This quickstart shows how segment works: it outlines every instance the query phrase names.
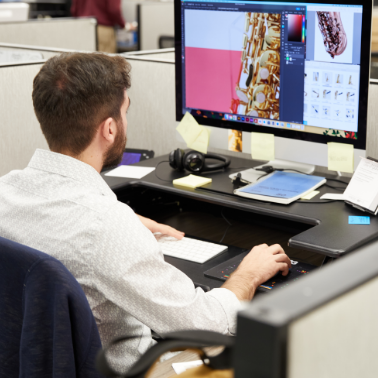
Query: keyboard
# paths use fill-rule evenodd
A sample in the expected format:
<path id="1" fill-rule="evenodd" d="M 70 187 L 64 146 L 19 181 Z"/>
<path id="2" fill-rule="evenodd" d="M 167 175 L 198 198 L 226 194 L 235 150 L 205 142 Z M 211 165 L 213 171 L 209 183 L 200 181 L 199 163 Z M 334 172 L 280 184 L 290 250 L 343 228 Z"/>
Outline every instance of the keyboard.
<path id="1" fill-rule="evenodd" d="M 209 242 L 199 240 L 186 237 L 180 240 L 169 236 L 156 233 L 158 234 L 154 234 L 156 239 L 157 240 L 164 255 L 198 263 L 204 263 L 216 256 L 228 250 L 226 246 Z"/>
<path id="2" fill-rule="evenodd" d="M 318 267 L 312 265 L 292 260 L 291 259 L 292 267 L 287 276 L 283 276 L 280 272 L 276 275 L 267 281 L 260 285 L 259 290 L 262 291 L 269 291 L 288 286 L 291 283 L 297 280 L 302 276 L 306 275 Z M 234 272 L 239 265 L 243 259 L 249 252 L 249 251 L 240 254 L 204 272 L 205 277 L 214 278 L 222 281 L 226 281 L 232 272 Z"/>

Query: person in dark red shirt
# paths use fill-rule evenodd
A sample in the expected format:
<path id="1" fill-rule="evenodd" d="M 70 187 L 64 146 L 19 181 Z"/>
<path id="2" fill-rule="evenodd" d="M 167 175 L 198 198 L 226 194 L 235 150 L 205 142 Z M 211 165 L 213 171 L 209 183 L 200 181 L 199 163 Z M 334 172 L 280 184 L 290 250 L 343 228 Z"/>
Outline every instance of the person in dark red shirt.
<path id="1" fill-rule="evenodd" d="M 74 17 L 86 17 L 91 16 L 96 18 L 98 23 L 97 33 L 98 43 L 98 51 L 113 53 L 117 53 L 116 42 L 116 37 L 114 27 L 117 25 L 124 29 L 125 25 L 125 21 L 123 18 L 121 11 L 121 0 L 72 0 L 71 11 L 71 15 Z"/>

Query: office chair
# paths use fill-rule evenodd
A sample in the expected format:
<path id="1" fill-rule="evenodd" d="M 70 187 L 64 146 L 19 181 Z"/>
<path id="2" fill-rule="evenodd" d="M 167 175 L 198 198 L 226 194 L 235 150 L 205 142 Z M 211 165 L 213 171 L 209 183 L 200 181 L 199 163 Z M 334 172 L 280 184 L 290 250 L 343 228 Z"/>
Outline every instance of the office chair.
<path id="1" fill-rule="evenodd" d="M 101 376 L 95 369 L 95 356 L 101 345 L 96 323 L 82 288 L 65 266 L 54 258 L 36 250 L 0 237 L 0 378 L 22 378 L 65 378 L 69 377 L 84 378 L 100 378 Z"/>
<path id="2" fill-rule="evenodd" d="M 160 342 L 154 345 L 145 352 L 140 358 L 127 372 L 121 373 L 115 372 L 108 363 L 106 356 L 106 352 L 115 345 L 128 340 L 140 337 L 138 336 L 129 336 L 119 337 L 111 341 L 109 345 L 98 353 L 96 363 L 98 370 L 106 377 L 143 378 L 149 375 L 150 370 L 156 361 L 158 361 L 160 356 L 169 351 L 185 350 L 189 348 L 196 351 L 204 363 L 204 369 L 200 369 L 197 376 L 203 378 L 213 376 L 228 378 L 234 377 L 231 370 L 233 367 L 233 353 L 235 341 L 234 337 L 221 334 L 217 332 L 202 330 L 181 330 L 183 331 L 172 332 L 162 335 Z M 214 356 L 209 356 L 203 348 L 211 346 L 224 346 L 225 348 L 218 354 Z M 216 369 L 223 370 L 223 373 L 211 374 L 211 371 Z"/>

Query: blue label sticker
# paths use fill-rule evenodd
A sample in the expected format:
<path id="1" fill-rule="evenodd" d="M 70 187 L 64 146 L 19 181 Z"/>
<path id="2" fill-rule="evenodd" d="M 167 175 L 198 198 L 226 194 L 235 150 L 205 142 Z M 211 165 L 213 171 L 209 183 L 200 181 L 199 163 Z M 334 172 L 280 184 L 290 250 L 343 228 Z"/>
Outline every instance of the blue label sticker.
<path id="1" fill-rule="evenodd" d="M 368 216 L 349 216 L 349 224 L 369 225 L 370 223 L 370 217 Z"/>

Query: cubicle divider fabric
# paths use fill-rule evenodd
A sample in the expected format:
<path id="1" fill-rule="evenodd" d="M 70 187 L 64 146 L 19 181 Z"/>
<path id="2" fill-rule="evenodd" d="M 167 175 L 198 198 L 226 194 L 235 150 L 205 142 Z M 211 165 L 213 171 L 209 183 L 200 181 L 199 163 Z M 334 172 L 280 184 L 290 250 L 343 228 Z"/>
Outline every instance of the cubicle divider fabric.
<path id="1" fill-rule="evenodd" d="M 29 45 L 35 45 L 56 48 L 61 48 L 75 50 L 92 51 L 96 51 L 97 31 L 97 21 L 93 18 L 54 18 L 47 20 L 30 20 L 22 22 L 6 23 L 0 23 L 0 43 L 11 43 Z"/>
<path id="2" fill-rule="evenodd" d="M 138 50 L 151 50 L 159 48 L 159 39 L 161 36 L 170 37 L 168 36 L 174 37 L 174 6 L 173 2 L 152 2 L 144 1 L 137 5 L 138 31 Z"/>
<path id="3" fill-rule="evenodd" d="M 0 42 L 0 66 L 4 65 L 8 65 L 12 63 L 32 62 L 48 60 L 51 57 L 64 52 L 70 52 L 75 50 L 52 48 L 48 48 L 40 46 L 32 46 L 17 44 L 4 43 Z"/>
<path id="4" fill-rule="evenodd" d="M 126 57 L 131 65 L 132 85 L 128 92 L 132 103 L 128 112 L 128 142 L 127 146 L 133 148 L 142 148 L 154 150 L 156 156 L 168 153 L 172 150 L 178 147 L 186 148 L 184 144 L 180 145 L 176 140 L 175 99 L 175 70 L 174 59 L 172 59 L 172 50 L 166 51 L 167 59 L 164 59 L 163 54 L 127 55 Z"/>
<path id="5" fill-rule="evenodd" d="M 132 67 L 132 85 L 128 92 L 132 102 L 128 115 L 128 147 L 154 150 L 156 156 L 166 154 L 179 147 L 186 148 L 185 144 L 177 139 L 175 129 L 177 125 L 175 113 L 175 68 L 172 49 L 148 52 L 143 52 L 125 55 Z M 13 169 L 21 169 L 25 167 L 36 148 L 48 148 L 34 113 L 31 96 L 33 79 L 41 67 L 42 63 L 25 65 L 21 64 L 10 66 L 0 66 L 0 88 L 8 88 L 0 92 L 0 130 L 2 137 L 0 141 L 0 177 Z M 378 107 L 371 105 L 369 109 L 368 122 L 368 138 L 367 155 L 378 158 L 378 128 L 375 120 L 378 118 Z M 369 94 L 369 104 L 373 104 L 378 100 L 378 80 L 371 80 Z M 240 156 L 240 153 L 233 152 L 212 148 L 213 152 Z M 226 130 L 213 128 L 212 139 Z M 57 49 L 53 49 L 50 53 L 55 54 Z"/>
<path id="6" fill-rule="evenodd" d="M 32 64 L 22 64 L 14 66 L 6 66 L 0 67 L 0 109 L 0 176 L 5 174 L 14 169 L 23 169 L 28 163 L 36 148 L 48 148 L 47 144 L 41 130 L 38 122 L 34 113 L 31 95 L 32 93 L 32 84 L 34 78 L 42 66 L 42 62 Z"/>

